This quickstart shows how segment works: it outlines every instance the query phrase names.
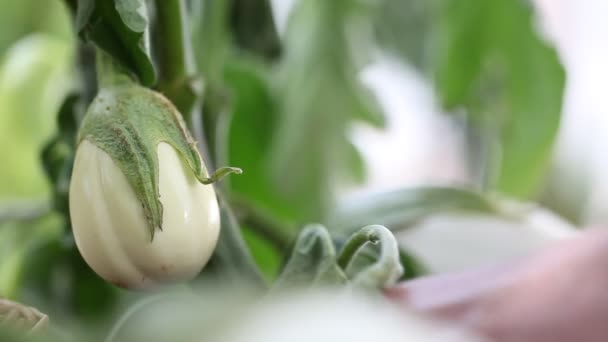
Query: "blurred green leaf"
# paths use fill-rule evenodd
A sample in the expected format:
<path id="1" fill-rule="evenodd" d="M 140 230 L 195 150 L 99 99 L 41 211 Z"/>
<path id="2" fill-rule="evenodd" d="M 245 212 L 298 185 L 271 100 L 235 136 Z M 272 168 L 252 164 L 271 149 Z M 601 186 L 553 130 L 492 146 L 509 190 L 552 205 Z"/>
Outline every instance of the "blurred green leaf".
<path id="1" fill-rule="evenodd" d="M 419 258 L 412 254 L 408 251 L 402 246 L 400 246 L 400 262 L 404 269 L 404 272 L 402 276 L 399 280 L 404 281 L 409 280 L 429 274 L 430 272 L 427 267 Z"/>
<path id="2" fill-rule="evenodd" d="M 27 258 L 24 262 L 19 279 L 20 286 L 18 299 L 31 303 L 42 309 L 57 321 L 72 321 L 77 320 L 83 330 L 87 327 L 95 326 L 105 320 L 107 315 L 112 314 L 118 305 L 121 291 L 101 278 L 91 270 L 81 256 L 71 236 L 60 234 L 47 239 L 39 239 L 30 245 L 26 251 Z M 62 228 L 61 233 L 65 232 Z"/>
<path id="3" fill-rule="evenodd" d="M 315 224 L 304 227 L 297 238 L 290 257 L 273 286 L 273 291 L 289 289 L 297 287 L 312 287 L 318 285 L 333 285 L 345 283 L 347 280 L 345 275 L 337 263 L 337 257 L 333 241 L 326 228 L 321 225 Z"/>
<path id="4" fill-rule="evenodd" d="M 247 244 L 256 263 L 260 269 L 268 283 L 271 283 L 275 278 L 281 266 L 282 259 L 282 255 L 276 247 L 267 240 L 262 237 L 253 230 L 245 226 L 242 230 L 243 236 Z"/>
<path id="5" fill-rule="evenodd" d="M 78 4 L 76 18 L 76 29 L 81 36 L 93 42 L 112 56 L 136 75 L 143 85 L 150 86 L 156 82 L 156 73 L 150 52 L 150 48 L 146 36 L 149 26 L 149 20 L 145 0 L 80 0 Z"/>
<path id="6" fill-rule="evenodd" d="M 401 254 L 395 237 L 386 227 L 379 225 L 369 225 L 360 229 L 348 238 L 341 250 L 337 261 L 339 266 L 344 269 L 347 276 L 354 285 L 369 289 L 378 288 L 384 288 L 395 285 L 397 281 L 401 278 L 404 272 L 401 262 Z M 360 252 L 367 252 L 366 262 L 357 262 Z M 375 246 L 371 249 L 367 248 L 370 244 Z"/>
<path id="7" fill-rule="evenodd" d="M 37 0 L 22 0 L 18 1 L 4 0 L 0 2 L 1 9 L 0 14 L 0 59 L 12 44 L 30 34 L 35 33 L 44 33 L 57 39 L 67 42 L 72 42 L 72 36 L 71 26 L 67 11 L 64 5 L 61 1 L 47 1 L 41 2 Z"/>
<path id="8" fill-rule="evenodd" d="M 219 239 L 215 250 L 209 264 L 201 274 L 203 277 L 209 274 L 214 274 L 225 282 L 233 284 L 237 287 L 246 288 L 262 289 L 266 287 L 264 279 L 255 263 L 247 246 L 242 236 L 240 227 L 231 210 L 220 199 L 221 221 L 221 227 Z"/>
<path id="9" fill-rule="evenodd" d="M 71 84 L 70 74 L 68 66 L 72 56 L 72 49 L 67 42 L 47 35 L 38 34 L 27 37 L 15 44 L 8 52 L 0 67 L 0 146 L 5 146 L 0 151 L 0 158 L 7 166 L 0 169 L 0 198 L 15 197 L 28 198 L 40 198 L 46 195 L 48 188 L 39 159 L 39 151 L 55 130 L 54 116 Z"/>
<path id="10" fill-rule="evenodd" d="M 267 162 L 272 141 L 272 136 L 277 123 L 278 115 L 275 100 L 272 95 L 266 69 L 260 64 L 253 61 L 242 60 L 227 63 L 224 74 L 227 90 L 230 91 L 231 105 L 227 152 L 228 159 L 225 163 L 229 165 L 237 165 L 244 170 L 244 174 L 239 177 L 234 177 L 228 180 L 230 191 L 247 198 L 252 202 L 265 208 L 270 209 L 273 215 L 285 220 L 292 218 L 295 214 L 295 208 L 276 194 L 271 175 L 267 167 Z"/>
<path id="11" fill-rule="evenodd" d="M 388 227 L 392 230 L 407 228 L 418 221 L 432 214 L 459 211 L 499 214 L 503 211 L 491 200 L 479 193 L 464 189 L 440 187 L 422 187 L 420 188 L 411 188 L 356 197 L 345 201 L 339 205 L 328 221 L 328 225 L 337 231 L 349 234 L 353 232 L 363 225 L 380 224 Z"/>
<path id="12" fill-rule="evenodd" d="M 328 208 L 333 205 L 336 181 L 351 178 L 349 148 L 346 131 L 354 120 L 362 120 L 380 127 L 385 122 L 358 80 L 358 65 L 369 53 L 366 42 L 347 34 L 352 12 L 356 7 L 357 1 L 302 0 L 298 2 L 291 14 L 287 31 L 284 38 L 284 53 L 277 86 L 280 116 L 273 138 L 270 163 L 274 184 L 273 189 L 282 195 L 284 201 L 299 209 L 296 218 L 302 222 L 323 219 Z M 358 12 L 358 20 L 363 20 Z M 359 47 L 354 54 L 354 46 Z"/>
<path id="13" fill-rule="evenodd" d="M 427 267 L 415 256 L 410 253 L 401 245 L 399 248 L 399 259 L 400 263 L 403 267 L 403 273 L 399 280 L 400 281 L 405 281 L 429 274 Z M 357 254 L 355 259 L 351 261 L 351 265 L 348 271 L 354 273 L 365 268 L 370 266 L 378 260 L 380 251 L 380 246 L 377 244 L 369 244 L 366 247 L 361 249 Z"/>
<path id="14" fill-rule="evenodd" d="M 374 32 L 376 40 L 380 46 L 390 52 L 403 57 L 409 62 L 423 69 L 428 67 L 429 47 L 429 38 L 433 23 L 432 18 L 432 2 L 428 0 L 379 0 L 374 7 Z"/>
<path id="15" fill-rule="evenodd" d="M 434 44 L 434 67 L 436 88 L 445 108 L 451 110 L 463 107 L 474 117 L 481 117 L 496 123 L 500 148 L 498 152 L 500 163 L 489 172 L 496 173 L 495 186 L 502 193 L 521 198 L 526 198 L 535 194 L 544 175 L 560 120 L 560 113 L 565 75 L 556 54 L 539 35 L 536 28 L 531 6 L 527 1 L 439 0 L 436 5 L 437 21 Z"/>
<path id="16" fill-rule="evenodd" d="M 20 293 L 23 289 L 22 274 L 26 271 L 25 264 L 31 256 L 28 253 L 29 249 L 42 241 L 47 241 L 58 237 L 61 233 L 61 218 L 57 215 L 46 215 L 29 220 L 17 221 L 0 224 L 0 297 L 12 299 L 19 299 Z"/>
<path id="17" fill-rule="evenodd" d="M 271 0 L 232 0 L 231 15 L 230 21 L 235 42 L 240 47 L 255 54 L 271 59 L 278 57 L 280 50 L 280 46 L 278 34 L 274 22 L 273 17 Z"/>
<path id="18" fill-rule="evenodd" d="M 207 84 L 214 84 L 221 83 L 222 78 L 223 66 L 230 52 L 232 41 L 229 26 L 229 9 L 230 1 L 222 0 L 208 0 L 206 1 L 195 1 L 192 5 L 192 39 L 198 70 L 203 76 Z"/>

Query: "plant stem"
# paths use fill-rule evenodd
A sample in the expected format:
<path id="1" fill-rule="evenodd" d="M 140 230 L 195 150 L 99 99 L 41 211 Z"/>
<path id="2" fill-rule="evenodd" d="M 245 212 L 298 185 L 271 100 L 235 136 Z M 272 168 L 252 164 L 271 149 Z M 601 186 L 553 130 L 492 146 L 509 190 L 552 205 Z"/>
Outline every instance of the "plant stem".
<path id="1" fill-rule="evenodd" d="M 201 79 L 196 78 L 197 73 L 191 43 L 190 31 L 186 20 L 187 16 L 185 2 L 184 0 L 155 0 L 157 23 L 154 36 L 159 57 L 159 82 L 158 87 L 172 102 L 183 116 L 194 136 L 208 169 L 214 169 L 209 157 L 208 144 L 205 138 L 201 113 L 203 85 Z"/>
<path id="2" fill-rule="evenodd" d="M 262 236 L 274 246 L 280 252 L 288 252 L 295 237 L 291 232 L 291 230 L 278 224 L 268 217 L 259 213 L 258 211 L 252 210 L 241 217 L 242 222 L 244 225 L 249 227 L 254 231 Z"/>
<path id="3" fill-rule="evenodd" d="M 185 2 L 184 0 L 156 0 L 157 26 L 155 37 L 159 42 L 157 51 L 159 59 L 159 83 L 158 87 L 176 106 L 188 123 L 195 107 L 199 105 L 202 86 L 201 82 L 195 78 L 196 73 L 189 31 L 186 20 L 187 16 Z"/>
<path id="4" fill-rule="evenodd" d="M 376 235 L 374 231 L 365 228 L 360 230 L 356 233 L 352 235 L 350 239 L 346 242 L 339 256 L 338 260 L 338 264 L 341 268 L 345 270 L 359 249 L 363 247 L 366 243 L 371 242 L 376 243 L 379 239 Z"/>
<path id="5" fill-rule="evenodd" d="M 108 87 L 133 82 L 133 79 L 129 75 L 127 71 L 108 54 L 100 48 L 96 48 L 96 69 L 98 88 Z"/>
<path id="6" fill-rule="evenodd" d="M 188 37 L 186 24 L 184 19 L 186 15 L 184 0 L 156 0 L 159 39 L 163 42 L 162 49 L 159 49 L 159 55 L 162 68 L 160 69 L 159 80 L 160 84 L 172 84 L 183 80 L 191 76 L 194 72 L 194 62 L 192 57 L 191 46 Z"/>
<path id="7" fill-rule="evenodd" d="M 48 202 L 34 202 L 30 203 L 9 203 L 0 205 L 0 224 L 13 221 L 32 221 L 42 217 L 51 212 L 51 208 Z"/>

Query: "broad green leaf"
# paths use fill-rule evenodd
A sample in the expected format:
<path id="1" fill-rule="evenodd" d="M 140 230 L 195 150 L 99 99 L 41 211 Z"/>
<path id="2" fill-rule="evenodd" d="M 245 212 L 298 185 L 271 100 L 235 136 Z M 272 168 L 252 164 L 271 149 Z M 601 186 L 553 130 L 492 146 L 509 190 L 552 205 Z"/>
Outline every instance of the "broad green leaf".
<path id="1" fill-rule="evenodd" d="M 281 290 L 299 287 L 313 287 L 319 285 L 335 285 L 345 283 L 346 279 L 345 275 L 338 265 L 335 247 L 330 235 L 325 227 L 316 224 L 304 227 L 297 239 L 290 257 L 274 285 L 273 290 Z"/>
<path id="2" fill-rule="evenodd" d="M 7 53 L 0 67 L 0 146 L 6 147 L 0 150 L 0 158 L 5 166 L 0 169 L 0 199 L 13 197 L 30 198 L 41 198 L 47 195 L 49 190 L 39 158 L 40 149 L 53 134 L 55 128 L 54 119 L 57 110 L 71 85 L 71 77 L 68 65 L 72 58 L 72 50 L 68 42 L 46 35 L 38 34 L 26 37 L 14 45 Z"/>
<path id="3" fill-rule="evenodd" d="M 373 224 L 381 224 L 393 230 L 405 229 L 420 220 L 433 214 L 458 211 L 498 214 L 503 213 L 496 203 L 480 194 L 469 190 L 455 188 L 433 187 L 421 187 L 384 192 L 352 198 L 341 203 L 329 219 L 328 225 L 339 231 L 349 234 L 362 226 Z"/>
<path id="4" fill-rule="evenodd" d="M 9 50 L 10 46 L 28 35 L 36 33 L 43 33 L 65 42 L 72 42 L 72 31 L 67 8 L 61 1 L 20 0 L 16 1 L 4 0 L 0 2 L 1 6 L 0 15 L 0 58 L 4 57 L 5 53 Z"/>
<path id="5" fill-rule="evenodd" d="M 505 86 L 506 92 L 507 113 L 501 139 L 503 146 L 497 189 L 503 193 L 522 198 L 535 194 L 539 189 L 539 182 L 545 175 L 552 152 L 553 144 L 559 127 L 562 99 L 565 80 L 565 74 L 556 52 L 545 43 L 536 33 L 536 25 L 529 9 L 514 1 L 503 1 L 501 8 L 497 9 L 497 22 L 504 23 L 498 27 L 502 29 L 497 35 L 497 39 L 501 41 L 502 52 L 506 58 L 506 66 L 509 76 Z M 524 25 L 519 21 L 512 18 L 522 18 Z"/>
<path id="6" fill-rule="evenodd" d="M 490 122 L 497 127 L 497 133 L 487 133 L 496 138 L 499 148 L 497 165 L 490 165 L 490 174 L 495 175 L 491 185 L 501 192 L 521 199 L 535 195 L 544 176 L 559 123 L 565 74 L 556 54 L 540 36 L 537 30 L 530 4 L 525 1 L 503 0 L 494 1 L 472 0 L 437 0 L 436 5 L 437 23 L 434 39 L 434 72 L 436 88 L 443 105 L 448 110 L 464 108 L 472 118 Z"/>
<path id="7" fill-rule="evenodd" d="M 347 33 L 355 1 L 302 0 L 298 2 L 291 15 L 284 41 L 284 53 L 278 76 L 276 96 L 279 101 L 279 116 L 268 161 L 274 181 L 273 189 L 281 194 L 284 200 L 299 210 L 296 219 L 303 221 L 314 221 L 323 219 L 334 200 L 336 180 L 350 178 L 352 157 L 348 156 L 349 143 L 345 132 L 354 120 L 362 120 L 377 126 L 383 126 L 383 118 L 374 107 L 358 80 L 358 64 L 368 53 L 365 41 L 353 41 Z M 352 53 L 355 45 L 364 49 L 357 50 L 357 56 Z"/>
<path id="8" fill-rule="evenodd" d="M 142 84 L 149 87 L 156 82 L 156 72 L 150 52 L 149 42 L 146 36 L 149 29 L 149 20 L 145 0 L 79 0 L 76 17 L 76 28 L 81 36 L 93 42 L 108 53 L 139 78 Z"/>
<path id="9" fill-rule="evenodd" d="M 242 60 L 228 63 L 225 68 L 224 77 L 227 89 L 230 93 L 230 120 L 228 132 L 227 152 L 228 160 L 224 161 L 228 165 L 239 165 L 245 172 L 241 177 L 228 179 L 229 189 L 240 196 L 247 198 L 253 203 L 268 209 L 274 215 L 282 219 L 287 220 L 294 217 L 297 213 L 294 207 L 277 195 L 270 173 L 265 162 L 270 156 L 269 151 L 278 118 L 276 101 L 272 96 L 266 68 L 262 65 L 253 61 Z"/>
<path id="10" fill-rule="evenodd" d="M 486 48 L 489 32 L 492 28 L 491 21 L 486 14 L 491 10 L 495 3 L 481 0 L 467 0 L 463 1 L 445 0 L 438 0 L 435 29 L 432 45 L 433 61 L 433 70 L 437 92 L 443 106 L 450 110 L 467 104 L 475 89 L 475 83 L 480 74 Z"/>

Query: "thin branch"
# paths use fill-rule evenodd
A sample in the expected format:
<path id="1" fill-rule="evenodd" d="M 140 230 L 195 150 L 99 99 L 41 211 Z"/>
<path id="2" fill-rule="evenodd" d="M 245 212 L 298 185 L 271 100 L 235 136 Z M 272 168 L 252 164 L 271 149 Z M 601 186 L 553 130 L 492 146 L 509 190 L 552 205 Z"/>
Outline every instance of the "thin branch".
<path id="1" fill-rule="evenodd" d="M 294 227 L 280 223 L 254 206 L 244 200 L 232 198 L 231 201 L 236 214 L 240 222 L 251 229 L 273 245 L 278 250 L 281 252 L 288 252 L 295 238 L 295 231 Z"/>
<path id="2" fill-rule="evenodd" d="M 15 221 L 30 221 L 35 220 L 45 215 L 50 212 L 51 208 L 48 202 L 33 202 L 29 203 L 18 203 L 0 204 L 0 225 L 6 222 Z"/>

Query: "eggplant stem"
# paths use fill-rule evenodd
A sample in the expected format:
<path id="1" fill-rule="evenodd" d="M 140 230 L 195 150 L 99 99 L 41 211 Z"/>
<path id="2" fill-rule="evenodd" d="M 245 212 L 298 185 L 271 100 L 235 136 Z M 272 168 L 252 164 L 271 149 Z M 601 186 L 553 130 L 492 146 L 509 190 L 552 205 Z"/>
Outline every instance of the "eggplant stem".
<path id="1" fill-rule="evenodd" d="M 200 181 L 203 184 L 208 185 L 219 181 L 226 176 L 233 173 L 236 174 L 242 174 L 242 169 L 234 167 L 221 167 L 208 177 L 201 178 Z"/>

